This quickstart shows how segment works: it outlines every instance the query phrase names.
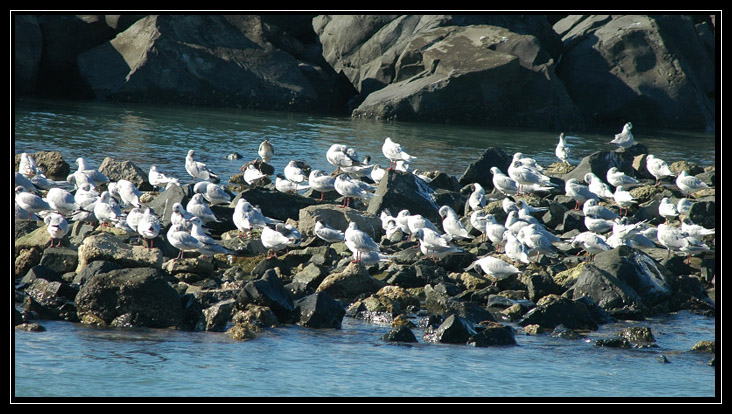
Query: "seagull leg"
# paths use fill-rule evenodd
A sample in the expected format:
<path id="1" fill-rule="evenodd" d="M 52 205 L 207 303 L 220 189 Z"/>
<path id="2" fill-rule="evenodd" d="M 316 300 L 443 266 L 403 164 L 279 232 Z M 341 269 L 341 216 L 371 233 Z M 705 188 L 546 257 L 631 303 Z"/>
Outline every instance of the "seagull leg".
<path id="1" fill-rule="evenodd" d="M 323 201 L 324 199 L 324 192 L 321 192 L 321 196 L 319 200 L 317 201 Z"/>

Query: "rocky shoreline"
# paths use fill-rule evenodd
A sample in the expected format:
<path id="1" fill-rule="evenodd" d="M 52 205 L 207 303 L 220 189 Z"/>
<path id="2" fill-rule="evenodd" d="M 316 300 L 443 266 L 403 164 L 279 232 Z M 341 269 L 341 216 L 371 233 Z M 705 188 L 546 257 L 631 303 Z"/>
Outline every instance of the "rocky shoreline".
<path id="1" fill-rule="evenodd" d="M 575 210 L 576 200 L 565 193 L 565 182 L 591 172 L 601 177 L 614 165 L 639 182 L 629 190 L 637 201 L 626 214 L 630 223 L 644 222 L 653 228 L 668 221 L 658 211 L 662 199 L 676 201 L 687 198 L 671 177 L 662 178 L 658 184 L 645 168 L 648 153 L 640 143 L 623 151 L 601 151 L 584 158 L 576 167 L 556 162 L 544 169 L 554 185 L 547 190 L 507 197 L 493 186 L 491 167 L 506 171 L 512 160 L 499 148 L 489 148 L 457 178 L 437 171 L 416 175 L 410 171 L 390 170 L 375 186 L 369 200 L 355 199 L 345 208 L 339 195 L 331 191 L 322 202 L 320 192 L 284 193 L 265 181 L 251 186 L 240 176 L 230 177 L 225 188 L 232 201 L 210 206 L 220 221 L 207 224 L 210 235 L 230 253 L 201 254 L 186 251 L 182 259 L 167 238 L 174 203 L 187 204 L 194 194 L 194 183 L 172 185 L 163 190 L 151 185 L 144 170 L 128 162 L 106 158 L 98 170 L 112 181 L 129 180 L 141 189 L 140 203 L 160 216 L 162 228 L 150 247 L 125 229 L 69 220 L 69 230 L 57 247 L 48 247 L 52 240 L 46 222 L 16 216 L 14 228 L 15 323 L 16 329 L 39 330 L 38 320 L 50 319 L 108 327 L 142 327 L 223 333 L 240 340 L 256 340 L 258 333 L 275 326 L 297 325 L 314 329 L 339 329 L 344 318 L 355 318 L 393 325 L 383 341 L 464 344 L 474 346 L 513 345 L 517 334 L 576 336 L 613 321 L 641 321 L 653 315 L 683 310 L 715 316 L 715 234 L 701 238 L 712 249 L 701 253 L 671 252 L 656 241 L 648 244 L 633 242 L 592 254 L 570 241 L 587 230 L 583 209 Z M 517 262 L 507 255 L 504 245 L 487 240 L 471 224 L 469 198 L 476 182 L 485 188 L 487 202 L 478 209 L 506 222 L 505 200 L 522 201 L 538 209 L 531 215 L 559 240 L 551 251 L 532 253 L 529 262 Z M 422 253 L 419 239 L 400 232 L 385 231 L 381 214 L 410 210 L 442 228 L 441 206 L 451 206 L 471 236 L 450 242 L 460 250 L 440 258 Z M 296 244 L 270 256 L 257 228 L 251 237 L 242 236 L 232 219 L 239 198 L 258 206 L 267 217 L 293 225 L 301 235 Z M 709 185 L 691 196 L 692 206 L 683 216 L 707 228 L 715 228 L 715 170 L 680 161 L 669 164 L 675 175 L 686 170 Z M 327 242 L 313 234 L 318 220 L 342 231 L 352 222 L 377 242 L 382 255 L 357 261 L 346 242 Z M 633 347 L 653 346 L 653 333 L 646 328 L 629 328 L 615 337 L 596 341 L 596 346 Z M 52 179 L 65 180 L 71 169 L 58 153 L 41 151 L 31 155 Z M 507 277 L 490 274 L 470 264 L 487 255 L 512 263 L 519 271 Z M 605 200 L 600 203 L 616 214 L 619 210 L 615 203 Z M 714 340 L 697 347 L 714 353 Z M 22 162 L 16 155 L 16 172 Z M 48 190 L 35 189 L 44 197 Z"/>

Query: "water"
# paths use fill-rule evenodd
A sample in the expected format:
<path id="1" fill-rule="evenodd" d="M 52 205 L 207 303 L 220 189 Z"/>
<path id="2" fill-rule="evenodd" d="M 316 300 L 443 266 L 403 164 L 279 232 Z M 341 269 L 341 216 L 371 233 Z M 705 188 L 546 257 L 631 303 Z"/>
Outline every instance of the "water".
<path id="1" fill-rule="evenodd" d="M 13 332 L 13 392 L 15 397 L 214 397 L 326 397 L 503 397 L 514 398 L 537 397 L 645 397 L 649 398 L 690 397 L 709 399 L 720 395 L 715 368 L 708 365 L 711 356 L 688 351 L 698 340 L 715 340 L 715 319 L 683 312 L 634 323 L 652 328 L 658 348 L 625 350 L 595 347 L 594 339 L 612 337 L 628 324 L 604 325 L 581 341 L 516 334 L 518 346 L 481 348 L 424 343 L 419 329 L 413 330 L 421 342 L 409 345 L 390 344 L 380 340 L 390 326 L 345 318 L 341 330 L 317 330 L 288 326 L 270 329 L 253 341 L 236 342 L 222 333 L 137 329 L 106 329 L 59 321 L 40 321 L 46 332 Z M 279 172 L 290 159 L 306 160 L 312 167 L 332 171 L 323 154 L 332 143 L 343 142 L 383 164 L 380 145 L 388 135 L 419 159 L 411 167 L 458 175 L 488 147 L 499 146 L 509 155 L 519 150 L 545 164 L 556 162 L 554 153 L 558 132 L 396 123 L 283 113 L 52 101 L 19 101 L 15 106 L 13 153 L 58 150 L 74 169 L 74 159 L 83 155 L 96 167 L 107 157 L 130 160 L 146 171 L 153 162 L 164 172 L 188 182 L 183 158 L 190 148 L 225 180 L 238 172 L 243 163 L 256 158 L 257 145 L 266 137 L 276 146 L 273 164 Z M 682 159 L 705 166 L 715 164 L 715 137 L 688 131 L 648 131 L 635 127 L 636 140 L 647 145 L 651 152 L 670 162 Z M 616 131 L 577 135 L 583 139 L 570 139 L 574 163 L 594 151 L 611 148 L 606 144 Z M 245 156 L 233 162 L 223 158 L 233 151 Z M 658 362 L 663 354 L 671 363 Z"/>

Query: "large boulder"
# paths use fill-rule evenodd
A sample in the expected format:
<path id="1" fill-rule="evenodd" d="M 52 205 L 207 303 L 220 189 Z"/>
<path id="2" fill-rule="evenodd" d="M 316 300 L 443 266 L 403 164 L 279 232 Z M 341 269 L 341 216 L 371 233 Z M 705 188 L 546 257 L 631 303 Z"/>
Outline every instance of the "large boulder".
<path id="1" fill-rule="evenodd" d="M 372 214 L 364 213 L 354 209 L 333 204 L 316 204 L 300 209 L 298 219 L 298 229 L 304 237 L 314 236 L 314 228 L 317 221 L 321 222 L 339 230 L 344 231 L 348 228 L 349 222 L 355 222 L 359 229 L 365 232 L 374 239 L 378 241 L 381 236 L 383 231 L 380 219 Z"/>
<path id="2" fill-rule="evenodd" d="M 141 19 L 109 41 L 78 56 L 80 73 L 97 98 L 115 101 L 131 101 L 155 103 L 179 103 L 279 110 L 315 110 L 318 97 L 315 90 L 298 66 L 298 62 L 293 56 L 274 47 L 264 38 L 260 16 L 180 15 L 153 15 Z"/>
<path id="3" fill-rule="evenodd" d="M 554 61 L 534 35 L 514 32 L 503 27 L 484 25 L 438 27 L 430 30 L 423 30 L 413 36 L 401 52 L 396 62 L 393 81 L 382 88 L 370 93 L 353 113 L 355 117 L 417 121 L 429 121 L 487 123 L 511 126 L 527 126 L 555 129 L 580 128 L 584 125 L 579 111 L 574 105 L 554 72 Z"/>
<path id="4" fill-rule="evenodd" d="M 402 210 L 406 209 L 413 215 L 418 213 L 434 223 L 441 221 L 438 211 L 440 207 L 435 201 L 433 195 L 433 189 L 425 182 L 411 173 L 394 170 L 389 170 L 379 183 L 374 196 L 369 202 L 367 213 L 378 217 L 383 210 L 388 210 L 392 215 L 396 215 Z"/>
<path id="5" fill-rule="evenodd" d="M 608 15 L 588 16 L 571 15 L 555 24 L 563 34 L 564 49 L 561 61 L 557 64 L 556 73 L 563 82 L 569 94 L 580 109 L 588 123 L 619 124 L 630 121 L 637 125 L 707 129 L 714 130 L 714 56 L 707 53 L 689 16 Z"/>
<path id="6" fill-rule="evenodd" d="M 183 307 L 181 299 L 177 292 L 168 282 L 168 278 L 161 270 L 148 267 L 115 270 L 96 274 L 81 287 L 76 297 L 76 303 L 79 320 L 83 323 L 111 326 L 136 326 L 158 328 L 179 327 L 183 319 Z"/>
<path id="7" fill-rule="evenodd" d="M 494 189 L 492 178 L 491 167 L 498 167 L 505 175 L 510 164 L 511 159 L 501 148 L 491 147 L 486 149 L 479 159 L 469 165 L 460 177 L 458 182 L 460 186 L 465 186 L 473 183 L 477 183 L 481 185 L 487 193 Z"/>
<path id="8" fill-rule="evenodd" d="M 77 272 L 81 270 L 93 261 L 101 260 L 114 262 L 126 267 L 152 267 L 160 269 L 163 263 L 163 255 L 159 249 L 155 248 L 148 249 L 141 246 L 132 246 L 124 242 L 120 238 L 110 233 L 102 232 L 90 236 L 84 239 L 83 243 L 78 247 L 78 263 Z"/>
<path id="9" fill-rule="evenodd" d="M 126 160 L 120 161 L 106 156 L 99 167 L 99 171 L 108 177 L 110 181 L 115 182 L 123 179 L 131 182 L 141 191 L 149 191 L 153 189 L 148 180 L 148 173 L 130 161 Z"/>

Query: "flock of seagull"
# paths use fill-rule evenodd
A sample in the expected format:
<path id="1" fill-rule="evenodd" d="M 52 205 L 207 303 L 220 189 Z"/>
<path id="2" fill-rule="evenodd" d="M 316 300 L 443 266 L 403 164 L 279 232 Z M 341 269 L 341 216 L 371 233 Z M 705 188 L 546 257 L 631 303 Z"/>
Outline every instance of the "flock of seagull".
<path id="1" fill-rule="evenodd" d="M 575 178 L 565 181 L 565 194 L 576 201 L 575 209 L 582 207 L 586 231 L 564 241 L 548 230 L 533 214 L 547 209 L 532 206 L 511 196 L 529 193 L 550 191 L 556 187 L 537 162 L 521 153 L 515 153 L 506 173 L 495 167 L 491 168 L 493 186 L 503 197 L 502 205 L 507 218 L 504 223 L 484 211 L 488 199 L 484 187 L 473 182 L 464 220 L 449 206 L 439 207 L 440 223 L 434 223 L 420 215 L 403 210 L 394 216 L 386 209 L 379 214 L 386 239 L 413 238 L 418 241 L 422 254 L 434 260 L 464 251 L 458 242 L 478 237 L 488 240 L 508 257 L 508 261 L 489 253 L 476 259 L 466 270 L 481 269 L 484 273 L 500 279 L 520 272 L 518 267 L 542 256 L 557 257 L 559 244 L 580 247 L 591 255 L 623 245 L 638 246 L 662 246 L 672 252 L 694 255 L 711 250 L 702 240 L 715 232 L 690 222 L 688 215 L 692 202 L 689 195 L 708 187 L 703 181 L 682 171 L 674 182 L 685 196 L 675 204 L 665 197 L 659 205 L 659 213 L 667 222 L 653 226 L 644 221 L 632 223 L 626 213 L 636 202 L 628 189 L 640 182 L 613 167 L 602 178 L 590 173 L 584 175 L 584 184 Z M 123 179 L 113 182 L 82 157 L 76 160 L 78 169 L 61 182 L 49 180 L 30 155 L 23 153 L 15 177 L 15 219 L 43 220 L 51 237 L 50 247 L 61 246 L 61 240 L 69 231 L 69 220 L 118 227 L 131 236 L 137 236 L 149 248 L 163 230 L 160 216 L 140 201 L 142 194 L 132 182 Z M 381 150 L 391 165 L 385 170 L 368 157 L 360 159 L 354 149 L 342 144 L 333 144 L 324 156 L 337 169 L 332 175 L 320 170 L 306 171 L 299 162 L 291 160 L 275 180 L 275 189 L 293 194 L 308 188 L 321 192 L 321 202 L 325 193 L 334 191 L 343 197 L 342 207 L 349 207 L 351 198 L 369 200 L 374 196 L 375 186 L 389 170 L 409 171 L 409 163 L 417 159 L 387 136 Z M 171 224 L 164 238 L 180 252 L 176 259 L 191 251 L 204 255 L 237 254 L 224 247 L 207 233 L 207 223 L 222 221 L 209 208 L 214 205 L 231 205 L 231 195 L 218 184 L 219 178 L 205 163 L 195 160 L 195 151 L 189 150 L 185 159 L 185 170 L 194 179 L 193 194 L 186 206 L 176 202 L 172 205 Z M 259 237 L 270 258 L 277 252 L 300 245 L 301 235 L 295 226 L 267 216 L 241 196 L 236 202 L 232 218 L 240 237 L 252 237 L 255 230 L 259 230 Z M 344 242 L 353 255 L 353 261 L 372 264 L 391 259 L 374 239 L 352 222 L 344 229 L 336 229 L 318 220 L 314 229 L 315 235 L 328 243 Z M 245 182 L 253 186 L 270 176 L 261 170 L 274 156 L 273 144 L 267 139 L 258 148 L 259 159 L 242 167 Z M 180 180 L 165 174 L 152 164 L 148 176 L 150 184 L 161 191 L 180 184 Z M 666 162 L 648 154 L 646 167 L 660 185 L 660 180 L 674 175 Z M 630 123 L 610 142 L 623 151 L 635 143 Z M 570 149 L 562 132 L 555 153 L 560 161 L 568 165 Z M 473 237 L 464 223 L 468 221 L 481 235 Z M 71 192 L 61 187 L 71 184 Z M 607 205 L 618 206 L 617 213 Z M 681 225 L 672 224 L 678 218 Z"/>

